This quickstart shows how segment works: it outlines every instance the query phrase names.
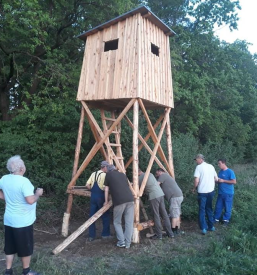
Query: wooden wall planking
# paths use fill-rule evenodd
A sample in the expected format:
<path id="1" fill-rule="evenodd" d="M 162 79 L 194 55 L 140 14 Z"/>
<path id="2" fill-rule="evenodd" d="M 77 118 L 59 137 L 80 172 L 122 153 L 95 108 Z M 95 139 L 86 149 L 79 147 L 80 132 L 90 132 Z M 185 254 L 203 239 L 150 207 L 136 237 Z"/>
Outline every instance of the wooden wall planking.
<path id="1" fill-rule="evenodd" d="M 87 43 L 86 45 L 78 92 L 77 100 L 93 101 L 97 100 L 114 99 L 126 99 L 139 97 L 164 106 L 173 107 L 173 101 L 170 58 L 169 39 L 164 32 L 139 13 L 105 29 L 87 37 Z M 104 52 L 104 42 L 119 38 L 118 49 L 110 51 Z M 151 42 L 159 48 L 159 57 L 151 52 Z"/>

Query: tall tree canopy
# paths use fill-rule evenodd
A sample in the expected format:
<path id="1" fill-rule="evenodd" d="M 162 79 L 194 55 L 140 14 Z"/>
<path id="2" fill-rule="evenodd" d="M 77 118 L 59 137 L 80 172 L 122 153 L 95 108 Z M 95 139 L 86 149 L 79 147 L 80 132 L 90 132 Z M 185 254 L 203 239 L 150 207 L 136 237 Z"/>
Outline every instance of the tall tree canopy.
<path id="1" fill-rule="evenodd" d="M 1 0 L 0 5 L 0 161 L 2 168 L 9 155 L 20 153 L 33 171 L 40 171 L 42 178 L 34 174 L 36 181 L 47 182 L 50 190 L 54 189 L 55 182 L 66 182 L 71 172 L 79 114 L 79 106 L 75 101 L 85 42 L 78 40 L 77 35 L 134 8 L 139 4 L 145 4 L 162 20 L 178 34 L 171 39 L 172 70 L 175 101 L 175 108 L 172 114 L 172 130 L 180 150 L 175 150 L 178 154 L 183 148 L 183 142 L 191 152 L 190 145 L 198 141 L 202 149 L 222 143 L 236 148 L 238 156 L 253 160 L 257 155 L 257 56 L 249 53 L 246 42 L 240 41 L 231 44 L 220 41 L 215 35 L 214 28 L 223 24 L 227 25 L 232 29 L 237 28 L 239 1 L 227 0 L 147 0 L 100 0 L 96 1 L 66 0 L 55 1 L 13 0 Z M 93 139 L 89 130 L 85 128 L 83 147 L 84 153 L 92 147 Z"/>

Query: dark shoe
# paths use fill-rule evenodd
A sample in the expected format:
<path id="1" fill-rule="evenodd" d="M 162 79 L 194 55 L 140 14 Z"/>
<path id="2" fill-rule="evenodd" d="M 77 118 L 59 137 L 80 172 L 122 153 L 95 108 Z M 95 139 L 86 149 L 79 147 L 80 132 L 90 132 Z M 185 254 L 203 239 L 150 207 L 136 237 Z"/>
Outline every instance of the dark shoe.
<path id="1" fill-rule="evenodd" d="M 102 239 L 113 239 L 113 236 L 111 235 L 107 236 L 102 236 Z"/>
<path id="2" fill-rule="evenodd" d="M 222 225 L 225 227 L 227 227 L 229 225 L 229 221 L 226 221 L 224 220 Z"/>
<path id="3" fill-rule="evenodd" d="M 218 219 L 214 219 L 213 222 L 214 224 L 219 223 L 219 220 Z"/>
<path id="4" fill-rule="evenodd" d="M 177 230 L 177 231 L 173 233 L 176 235 L 184 235 L 185 233 L 185 232 L 181 230 Z"/>
<path id="5" fill-rule="evenodd" d="M 12 267 L 11 269 L 6 270 L 8 269 L 6 269 L 4 273 L 4 275 L 12 275 L 13 273 Z"/>
<path id="6" fill-rule="evenodd" d="M 156 234 L 152 236 L 151 235 L 150 239 L 155 240 L 162 240 L 162 236 L 159 236 Z"/>

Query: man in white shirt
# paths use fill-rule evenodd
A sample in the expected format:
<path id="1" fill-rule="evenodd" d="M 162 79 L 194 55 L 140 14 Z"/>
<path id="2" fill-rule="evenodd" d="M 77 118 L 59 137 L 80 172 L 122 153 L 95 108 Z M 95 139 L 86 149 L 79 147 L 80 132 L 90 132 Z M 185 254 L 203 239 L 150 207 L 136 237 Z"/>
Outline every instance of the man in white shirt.
<path id="1" fill-rule="evenodd" d="M 212 165 L 205 162 L 203 154 L 198 154 L 195 159 L 197 166 L 194 173 L 194 190 L 193 188 L 194 193 L 197 189 L 198 194 L 199 214 L 199 225 L 201 230 L 204 235 L 209 231 L 214 231 L 215 229 L 213 225 L 213 216 L 212 201 L 215 194 L 214 190 L 215 186 L 215 181 L 218 181 L 217 173 Z M 207 224 L 206 221 L 205 216 L 207 216 Z"/>

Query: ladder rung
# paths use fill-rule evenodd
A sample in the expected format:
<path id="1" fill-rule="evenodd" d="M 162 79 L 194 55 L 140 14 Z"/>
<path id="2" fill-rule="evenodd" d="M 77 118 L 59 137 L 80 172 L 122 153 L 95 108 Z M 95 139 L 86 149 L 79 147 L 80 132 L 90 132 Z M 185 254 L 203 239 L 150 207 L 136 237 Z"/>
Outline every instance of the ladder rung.
<path id="1" fill-rule="evenodd" d="M 110 121 L 114 121 L 115 123 L 116 119 L 107 117 L 104 117 L 104 119 Z"/>
<path id="2" fill-rule="evenodd" d="M 123 160 L 125 158 L 121 157 L 115 157 L 119 160 Z"/>
<path id="3" fill-rule="evenodd" d="M 120 134 L 120 132 L 116 131 L 112 131 L 113 134 Z"/>
<path id="4" fill-rule="evenodd" d="M 111 143 L 108 145 L 115 147 L 121 147 L 121 144 Z"/>

